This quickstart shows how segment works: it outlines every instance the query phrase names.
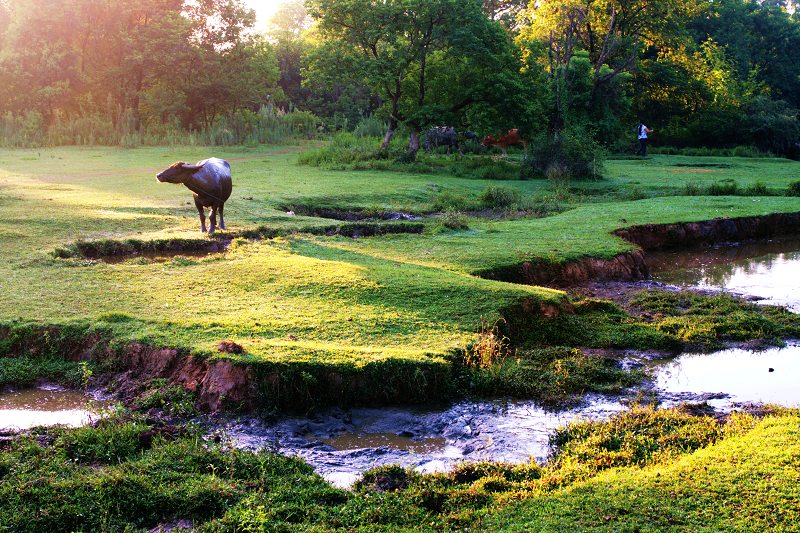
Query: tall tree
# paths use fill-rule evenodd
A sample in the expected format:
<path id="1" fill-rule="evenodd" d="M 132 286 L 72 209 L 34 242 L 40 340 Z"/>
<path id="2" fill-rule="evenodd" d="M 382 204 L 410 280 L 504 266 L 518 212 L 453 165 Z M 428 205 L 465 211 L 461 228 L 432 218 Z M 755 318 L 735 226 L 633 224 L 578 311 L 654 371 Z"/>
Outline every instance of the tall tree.
<path id="1" fill-rule="evenodd" d="M 657 2 L 650 0 L 537 0 L 531 2 L 522 14 L 523 24 L 518 40 L 528 54 L 538 55 L 548 72 L 554 86 L 556 117 L 563 117 L 567 106 L 565 89 L 570 83 L 569 77 L 574 71 L 570 66 L 578 52 L 585 53 L 592 70 L 591 108 L 598 106 L 602 97 L 610 92 L 611 87 L 621 75 L 636 71 L 640 56 L 648 50 L 661 50 L 677 46 L 689 36 L 684 27 L 705 7 L 701 0 L 661 0 Z M 553 128 L 558 129 L 564 125 L 557 118 Z"/>
<path id="2" fill-rule="evenodd" d="M 311 0 L 307 4 L 323 38 L 323 44 L 316 53 L 310 72 L 313 76 L 331 79 L 346 74 L 364 81 L 384 102 L 389 124 L 381 147 L 388 146 L 399 124 L 404 123 L 410 130 L 409 151 L 413 156 L 419 148 L 421 130 L 438 118 L 446 118 L 456 112 L 464 113 L 469 106 L 477 103 L 478 93 L 471 91 L 469 85 L 461 87 L 461 91 L 440 91 L 435 95 L 430 92 L 431 85 L 445 86 L 440 80 L 446 78 L 456 80 L 454 73 L 481 66 L 498 67 L 503 64 L 500 58 L 509 53 L 508 40 L 503 29 L 483 15 L 481 2 L 474 0 Z M 484 70 L 482 74 L 492 76 L 501 72 Z M 450 95 L 449 102 L 438 97 Z"/>

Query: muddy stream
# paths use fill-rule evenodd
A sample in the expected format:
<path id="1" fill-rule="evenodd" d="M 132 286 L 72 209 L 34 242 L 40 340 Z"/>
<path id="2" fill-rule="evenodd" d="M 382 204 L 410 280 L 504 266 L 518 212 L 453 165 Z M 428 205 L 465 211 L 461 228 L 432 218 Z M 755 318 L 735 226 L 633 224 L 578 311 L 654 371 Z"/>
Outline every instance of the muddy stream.
<path id="1" fill-rule="evenodd" d="M 580 406 L 558 411 L 548 410 L 530 401 L 465 401 L 450 405 L 422 408 L 379 408 L 331 409 L 303 418 L 288 418 L 270 423 L 254 418 L 230 419 L 218 426 L 217 433 L 234 446 L 253 450 L 265 448 L 306 459 L 323 476 L 337 486 L 350 486 L 364 471 L 381 465 L 398 464 L 424 472 L 444 471 L 461 461 L 487 460 L 512 462 L 545 461 L 550 451 L 548 440 L 554 429 L 578 419 L 603 419 L 627 408 L 630 400 L 640 394 L 657 398 L 664 407 L 687 402 L 705 402 L 722 412 L 750 403 L 767 402 L 800 407 L 800 341 L 789 341 L 785 347 L 756 351 L 729 349 L 710 354 L 685 354 L 661 361 L 647 354 L 625 353 L 624 365 L 648 369 L 653 379 L 640 390 L 632 390 L 625 396 L 589 395 Z M 800 313 L 800 238 L 751 244 L 723 245 L 688 252 L 647 254 L 654 282 L 670 285 L 727 291 L 756 301 L 785 306 Z M 82 425 L 94 416 L 87 408 L 86 395 L 52 387 L 0 394 L 0 430 L 26 429 L 33 426 L 55 424 Z"/>
<path id="2" fill-rule="evenodd" d="M 764 402 L 800 407 L 800 341 L 789 341 L 785 347 L 756 351 L 729 349 L 710 354 L 687 353 L 661 361 L 645 354 L 628 353 L 623 364 L 648 369 L 653 379 L 640 389 L 630 391 L 626 396 L 589 395 L 580 406 L 558 411 L 547 410 L 531 401 L 465 401 L 454 405 L 416 409 L 400 408 L 329 410 L 308 418 L 285 419 L 270 425 L 251 418 L 229 423 L 222 431 L 235 446 L 251 449 L 267 448 L 304 458 L 332 483 L 339 486 L 351 485 L 366 469 L 395 463 L 424 472 L 444 471 L 461 461 L 493 460 L 510 462 L 545 461 L 550 453 L 549 438 L 555 429 L 577 419 L 603 419 L 627 408 L 630 399 L 640 394 L 657 398 L 663 407 L 688 402 L 705 402 L 723 413 L 745 404 Z M 785 306 L 800 313 L 800 238 L 756 243 L 720 245 L 686 252 L 647 254 L 654 282 L 682 287 L 727 291 L 759 302 Z"/>

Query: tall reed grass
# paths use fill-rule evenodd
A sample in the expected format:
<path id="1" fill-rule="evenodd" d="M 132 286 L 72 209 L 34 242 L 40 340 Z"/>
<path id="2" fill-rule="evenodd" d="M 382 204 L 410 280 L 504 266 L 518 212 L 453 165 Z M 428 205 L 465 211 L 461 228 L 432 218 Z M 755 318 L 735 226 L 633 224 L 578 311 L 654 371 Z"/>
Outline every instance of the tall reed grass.
<path id="1" fill-rule="evenodd" d="M 98 145 L 127 147 L 169 145 L 243 145 L 276 144 L 295 139 L 311 139 L 319 136 L 321 120 L 312 113 L 305 111 L 284 112 L 263 106 L 259 111 L 241 110 L 216 118 L 210 126 L 204 129 L 194 130 L 183 128 L 176 118 L 155 121 L 147 120 L 138 128 L 136 118 L 131 110 L 117 110 L 113 113 L 83 112 L 75 115 L 55 114 L 48 122 L 40 112 L 33 111 L 20 115 L 15 115 L 9 112 L 0 117 L 0 146 L 30 148 L 47 146 L 82 145 L 94 146 Z"/>

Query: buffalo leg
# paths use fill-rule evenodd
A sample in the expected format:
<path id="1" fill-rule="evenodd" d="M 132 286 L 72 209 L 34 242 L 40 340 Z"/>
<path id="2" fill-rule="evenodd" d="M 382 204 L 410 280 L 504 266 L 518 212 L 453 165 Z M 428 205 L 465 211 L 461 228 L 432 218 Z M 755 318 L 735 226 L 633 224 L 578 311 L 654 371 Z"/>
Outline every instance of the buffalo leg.
<path id="1" fill-rule="evenodd" d="M 210 217 L 210 222 L 209 235 L 214 233 L 216 229 L 216 222 L 217 208 L 215 204 L 211 208 L 210 214 L 209 219 Z"/>
<path id="2" fill-rule="evenodd" d="M 198 211 L 201 224 L 201 232 L 206 233 L 205 215 L 204 208 L 200 202 L 198 198 L 195 198 L 195 205 Z"/>
<path id="3" fill-rule="evenodd" d="M 225 227 L 223 212 L 224 208 L 224 204 L 220 204 L 218 209 L 219 215 L 219 226 L 222 230 L 226 230 L 226 225 Z"/>

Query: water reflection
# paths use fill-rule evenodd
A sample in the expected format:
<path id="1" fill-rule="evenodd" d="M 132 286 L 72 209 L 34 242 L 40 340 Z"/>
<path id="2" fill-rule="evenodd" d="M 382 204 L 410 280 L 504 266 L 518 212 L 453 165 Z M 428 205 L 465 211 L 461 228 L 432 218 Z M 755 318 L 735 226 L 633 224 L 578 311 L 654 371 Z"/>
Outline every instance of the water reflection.
<path id="1" fill-rule="evenodd" d="M 694 250 L 675 252 L 658 252 L 648 253 L 647 260 L 653 279 L 666 283 L 699 288 L 718 288 L 737 293 L 756 297 L 764 303 L 785 306 L 794 312 L 800 312 L 800 238 L 793 238 L 754 243 L 722 245 Z"/>
<path id="2" fill-rule="evenodd" d="M 44 386 L 40 388 L 13 391 L 0 394 L 0 430 L 9 431 L 16 431 L 28 429 L 38 426 L 62 425 L 72 427 L 78 427 L 86 424 L 98 415 L 87 407 L 93 398 L 83 392 L 67 390 L 56 386 Z"/>
<path id="3" fill-rule="evenodd" d="M 726 409 L 734 402 L 752 402 L 775 403 L 787 406 L 800 406 L 800 343 L 790 343 L 787 347 L 755 352 L 739 349 L 731 349 L 709 354 L 684 354 L 671 361 L 658 363 L 655 387 L 665 393 L 724 393 L 728 398 L 709 400 L 709 404 Z"/>

